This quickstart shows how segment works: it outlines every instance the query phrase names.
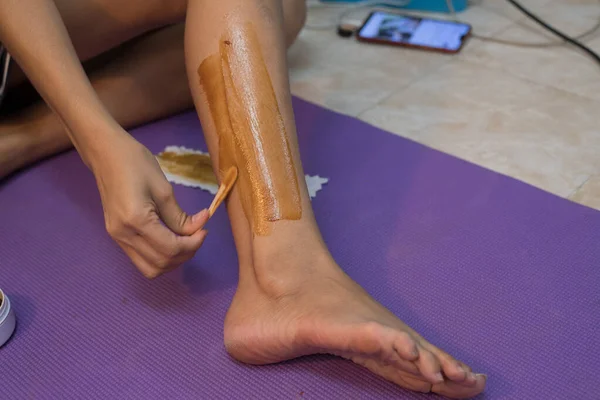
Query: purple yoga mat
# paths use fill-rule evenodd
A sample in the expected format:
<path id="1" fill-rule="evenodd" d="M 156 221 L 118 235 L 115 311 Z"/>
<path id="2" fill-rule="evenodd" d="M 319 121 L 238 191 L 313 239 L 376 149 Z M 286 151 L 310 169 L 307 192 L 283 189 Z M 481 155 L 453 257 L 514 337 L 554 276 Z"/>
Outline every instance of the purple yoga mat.
<path id="1" fill-rule="evenodd" d="M 294 99 L 300 143 L 305 171 L 332 179 L 312 202 L 325 239 L 338 262 L 377 299 L 431 341 L 490 376 L 485 399 L 600 399 L 600 213 L 375 128 L 358 121 Z M 101 206 L 94 179 L 73 151 L 29 169 L 0 185 L 0 285 L 11 299 L 18 318 L 17 332 L 0 353 L 0 399 L 418 399 L 431 397 L 405 391 L 344 360 L 326 356 L 314 356 L 272 366 L 255 367 L 239 364 L 228 357 L 222 345 L 222 322 L 237 283 L 236 256 L 224 208 L 209 223 L 210 235 L 198 255 L 181 270 L 155 281 L 144 280 L 105 232 Z M 135 130 L 133 134 L 155 153 L 172 144 L 205 149 L 197 116 L 188 113 Z M 176 196 L 185 210 L 192 212 L 209 205 L 212 195 L 199 190 L 175 186 Z"/>

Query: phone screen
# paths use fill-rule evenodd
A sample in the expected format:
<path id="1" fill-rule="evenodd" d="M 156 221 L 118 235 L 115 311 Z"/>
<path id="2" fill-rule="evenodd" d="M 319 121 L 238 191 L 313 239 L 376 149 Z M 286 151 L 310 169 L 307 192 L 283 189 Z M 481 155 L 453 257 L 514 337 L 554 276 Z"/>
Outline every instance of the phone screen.
<path id="1" fill-rule="evenodd" d="M 362 27 L 358 34 L 361 37 L 367 39 L 375 39 L 394 43 L 425 47 L 443 50 L 458 51 L 461 47 L 463 38 L 471 29 L 469 25 L 451 21 L 446 21 L 391 14 L 383 12 L 374 12 Z"/>

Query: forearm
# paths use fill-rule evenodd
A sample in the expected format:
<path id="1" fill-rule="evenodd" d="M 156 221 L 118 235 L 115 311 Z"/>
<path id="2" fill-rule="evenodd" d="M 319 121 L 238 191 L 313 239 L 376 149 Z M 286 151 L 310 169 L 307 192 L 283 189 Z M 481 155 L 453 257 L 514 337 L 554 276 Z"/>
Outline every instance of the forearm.
<path id="1" fill-rule="evenodd" d="M 59 13 L 52 0 L 1 0 L 0 5 L 0 40 L 19 64 L 39 93 L 58 116 L 65 126 L 72 141 L 86 162 L 93 158 L 94 154 L 101 151 L 102 144 L 110 140 L 109 134 L 118 134 L 117 126 L 96 95 L 80 63 Z M 95 134 L 100 130 L 104 131 L 102 135 Z"/>

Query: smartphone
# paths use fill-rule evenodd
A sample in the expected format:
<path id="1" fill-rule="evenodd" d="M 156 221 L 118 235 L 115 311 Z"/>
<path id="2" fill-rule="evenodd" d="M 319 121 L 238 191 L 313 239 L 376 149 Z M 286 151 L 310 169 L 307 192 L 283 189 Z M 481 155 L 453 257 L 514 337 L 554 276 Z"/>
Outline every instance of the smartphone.
<path id="1" fill-rule="evenodd" d="M 416 48 L 454 54 L 460 51 L 471 32 L 471 26 L 464 23 L 396 14 L 379 11 L 374 11 L 369 16 L 357 33 L 357 39 L 364 42 L 369 42 Z"/>

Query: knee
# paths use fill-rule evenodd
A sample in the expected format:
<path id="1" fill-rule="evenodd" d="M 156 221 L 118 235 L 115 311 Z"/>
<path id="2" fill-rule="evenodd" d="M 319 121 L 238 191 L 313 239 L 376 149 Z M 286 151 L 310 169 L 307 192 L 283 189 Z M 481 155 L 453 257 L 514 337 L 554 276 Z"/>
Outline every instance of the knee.
<path id="1" fill-rule="evenodd" d="M 104 11 L 107 15 L 111 17 L 111 22 L 125 29 L 130 29 L 136 32 L 144 32 L 162 27 L 184 21 L 187 7 L 187 0 L 132 0 L 125 2 L 114 0 L 102 0 Z"/>
<path id="2" fill-rule="evenodd" d="M 306 0 L 283 0 L 284 21 L 286 40 L 288 47 L 294 42 L 305 25 L 307 16 L 307 9 Z"/>

